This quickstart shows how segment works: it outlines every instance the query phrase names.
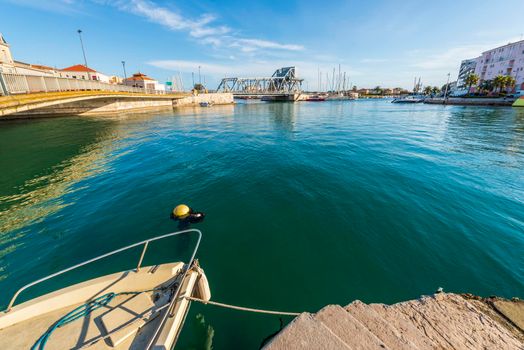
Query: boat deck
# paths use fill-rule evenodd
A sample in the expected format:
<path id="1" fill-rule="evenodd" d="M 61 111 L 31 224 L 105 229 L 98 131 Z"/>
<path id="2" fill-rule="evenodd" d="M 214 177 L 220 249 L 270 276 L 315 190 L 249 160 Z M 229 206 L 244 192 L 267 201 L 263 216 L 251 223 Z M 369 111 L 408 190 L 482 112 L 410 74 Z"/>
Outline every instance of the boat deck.
<path id="1" fill-rule="evenodd" d="M 87 346 L 96 341 L 89 349 L 144 349 L 149 338 L 160 318 L 156 317 L 148 323 L 143 322 L 151 308 L 157 308 L 161 305 L 152 302 L 153 293 L 149 292 L 136 295 L 118 295 L 107 305 L 93 311 L 88 317 L 84 317 L 56 329 L 49 338 L 45 350 L 60 349 L 79 349 Z M 4 329 L 0 330 L 0 349 L 30 349 L 45 332 L 59 319 L 83 303 L 50 312 L 44 315 L 27 320 Z M 129 317 L 113 317 L 115 322 L 124 322 L 129 326 L 128 334 L 131 328 L 136 330 L 138 326 L 144 325 L 135 337 L 129 336 L 114 348 L 109 337 L 102 339 L 108 334 L 104 317 L 108 315 L 116 310 L 119 314 L 125 313 Z M 124 338 L 124 333 L 119 335 Z"/>

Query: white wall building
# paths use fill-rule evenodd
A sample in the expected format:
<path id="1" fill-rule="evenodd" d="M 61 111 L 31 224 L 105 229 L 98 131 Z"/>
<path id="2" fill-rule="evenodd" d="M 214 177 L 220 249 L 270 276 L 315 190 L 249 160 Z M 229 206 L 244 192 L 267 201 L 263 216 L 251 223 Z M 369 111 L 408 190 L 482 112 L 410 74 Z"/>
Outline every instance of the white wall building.
<path id="1" fill-rule="evenodd" d="M 515 90 L 524 90 L 524 40 L 512 43 L 483 52 L 481 56 L 476 59 L 476 65 L 475 72 L 480 78 L 480 82 L 493 79 L 499 75 L 509 75 L 515 78 L 516 82 Z"/>
<path id="2" fill-rule="evenodd" d="M 14 71 L 14 61 L 10 50 L 10 46 L 4 38 L 2 34 L 0 32 L 0 67 L 1 67 L 6 71 L 13 69 L 13 73 Z"/>
<path id="3" fill-rule="evenodd" d="M 19 61 L 14 60 L 10 48 L 10 46 L 0 32 L 0 71 L 7 73 L 13 73 L 26 75 L 45 76 L 59 76 L 57 71 L 55 68 L 47 66 L 35 64 L 31 64 Z"/>
<path id="4" fill-rule="evenodd" d="M 467 86 L 465 82 L 465 79 L 471 74 L 475 72 L 475 70 L 477 63 L 477 59 L 479 58 L 474 58 L 472 59 L 467 59 L 462 61 L 459 70 L 459 72 L 457 80 L 457 88 L 459 89 L 463 88 L 467 88 Z"/>
<path id="5" fill-rule="evenodd" d="M 79 64 L 77 65 L 71 66 L 60 70 L 59 73 L 61 77 L 77 79 L 89 80 L 93 80 L 100 81 L 105 83 L 109 83 L 110 77 L 84 65 Z"/>
<path id="6" fill-rule="evenodd" d="M 139 72 L 132 75 L 134 76 L 124 79 L 124 85 L 135 87 L 143 88 L 152 90 L 165 91 L 165 85 L 160 83 L 156 80 L 153 79 L 142 73 Z"/>

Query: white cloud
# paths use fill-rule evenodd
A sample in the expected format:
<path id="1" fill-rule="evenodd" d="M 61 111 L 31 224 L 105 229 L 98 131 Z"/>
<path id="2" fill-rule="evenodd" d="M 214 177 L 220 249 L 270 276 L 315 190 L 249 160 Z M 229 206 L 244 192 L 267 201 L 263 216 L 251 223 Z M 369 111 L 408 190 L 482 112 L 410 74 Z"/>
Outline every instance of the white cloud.
<path id="1" fill-rule="evenodd" d="M 412 65 L 417 68 L 426 69 L 443 69 L 457 67 L 462 60 L 477 57 L 480 55 L 483 50 L 483 46 L 479 45 L 470 45 L 466 46 L 451 48 L 444 52 L 432 53 L 425 53 L 414 51 L 408 53 L 408 56 L 415 56 L 415 60 Z"/>
<path id="2" fill-rule="evenodd" d="M 361 63 L 383 63 L 388 61 L 387 59 L 379 58 L 365 58 L 360 60 Z"/>
<path id="3" fill-rule="evenodd" d="M 230 46 L 240 46 L 246 48 L 251 48 L 255 50 L 259 48 L 280 49 L 294 51 L 300 51 L 304 49 L 304 47 L 300 45 L 288 44 L 280 44 L 275 42 L 263 40 L 255 39 L 237 39 L 235 43 Z"/>
<path id="4" fill-rule="evenodd" d="M 214 16 L 207 14 L 204 15 L 198 19 L 194 20 L 183 17 L 181 14 L 166 8 L 158 6 L 153 2 L 146 0 L 132 0 L 128 2 L 118 2 L 117 5 L 118 8 L 146 18 L 152 22 L 162 25 L 171 30 L 178 31 L 188 31 L 191 36 L 198 38 L 213 35 L 222 35 L 230 32 L 230 28 L 223 26 L 213 26 L 208 25 L 215 20 Z"/>
<path id="5" fill-rule="evenodd" d="M 459 66 L 462 60 L 474 58 L 480 56 L 483 52 L 493 48 L 505 45 L 510 42 L 514 42 L 520 40 L 517 38 L 512 38 L 508 41 L 465 45 L 448 48 L 446 51 L 436 52 L 432 52 L 415 49 L 407 52 L 407 56 L 414 59 L 412 66 L 418 68 L 431 70 L 432 69 L 438 70 L 453 69 Z"/>
<path id="6" fill-rule="evenodd" d="M 264 49 L 273 50 L 299 51 L 304 49 L 304 46 L 293 44 L 284 44 L 272 41 L 253 38 L 244 38 L 232 33 L 232 29 L 227 26 L 221 25 L 212 25 L 216 20 L 215 16 L 211 14 L 206 14 L 197 19 L 190 19 L 171 9 L 159 6 L 150 0 L 132 0 L 130 1 L 119 1 L 114 4 L 121 10 L 126 11 L 146 18 L 150 21 L 161 25 L 173 31 L 187 31 L 191 37 L 200 39 L 200 42 L 213 45 L 215 47 L 232 47 L 239 48 L 242 52 L 249 53 Z"/>

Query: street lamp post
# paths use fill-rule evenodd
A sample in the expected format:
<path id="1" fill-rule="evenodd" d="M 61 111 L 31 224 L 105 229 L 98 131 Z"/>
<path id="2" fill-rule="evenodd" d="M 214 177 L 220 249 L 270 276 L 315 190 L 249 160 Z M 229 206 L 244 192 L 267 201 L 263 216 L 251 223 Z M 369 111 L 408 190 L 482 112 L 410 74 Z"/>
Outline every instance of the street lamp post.
<path id="1" fill-rule="evenodd" d="M 86 68 L 88 67 L 86 56 L 86 55 L 83 43 L 82 36 L 82 30 L 78 29 L 77 31 L 79 35 L 81 45 L 84 61 Z M 91 73 L 87 72 L 88 78 L 89 81 L 90 79 L 90 74 Z"/>
<path id="2" fill-rule="evenodd" d="M 121 61 L 123 68 L 124 75 L 124 79 L 126 79 L 127 76 L 126 71 L 125 65 L 125 61 Z"/>

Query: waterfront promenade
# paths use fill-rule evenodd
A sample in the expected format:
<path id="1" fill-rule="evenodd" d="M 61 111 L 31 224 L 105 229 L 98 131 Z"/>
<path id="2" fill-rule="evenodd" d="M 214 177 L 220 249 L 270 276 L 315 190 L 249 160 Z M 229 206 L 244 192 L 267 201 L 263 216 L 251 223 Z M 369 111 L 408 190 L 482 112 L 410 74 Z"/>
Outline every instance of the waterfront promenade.
<path id="1" fill-rule="evenodd" d="M 515 98 L 511 98 L 495 97 L 491 98 L 487 97 L 483 98 L 469 98 L 451 97 L 446 98 L 426 98 L 423 103 L 430 104 L 457 105 L 470 106 L 512 106 L 516 100 Z"/>

